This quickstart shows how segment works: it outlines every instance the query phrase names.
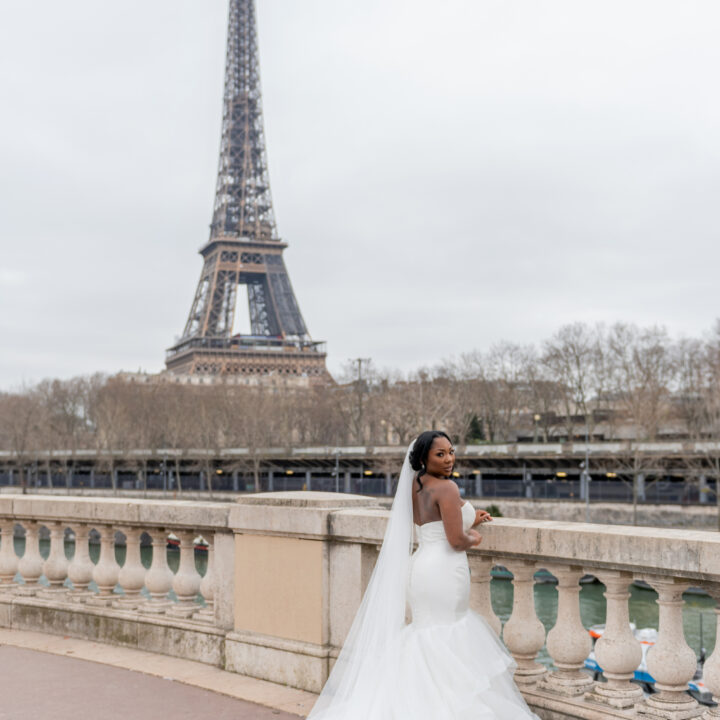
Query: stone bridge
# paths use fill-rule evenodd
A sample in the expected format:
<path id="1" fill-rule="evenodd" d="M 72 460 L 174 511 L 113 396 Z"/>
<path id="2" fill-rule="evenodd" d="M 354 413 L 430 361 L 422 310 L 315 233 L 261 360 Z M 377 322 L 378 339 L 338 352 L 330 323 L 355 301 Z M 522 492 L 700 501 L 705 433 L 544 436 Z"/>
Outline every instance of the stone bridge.
<path id="1" fill-rule="evenodd" d="M 262 684 L 259 703 L 306 715 L 338 654 L 373 568 L 389 512 L 370 497 L 311 492 L 249 494 L 232 503 L 10 495 L 0 495 L 0 642 L 31 645 L 45 637 L 47 647 L 57 647 L 59 640 L 78 643 L 79 651 L 107 657 L 117 653 L 135 653 L 149 669 L 168 663 L 190 663 L 207 687 L 230 695 L 256 681 Z M 683 591 L 690 586 L 702 587 L 720 602 L 720 533 L 500 518 L 484 528 L 482 549 L 470 552 L 473 607 L 491 623 L 517 661 L 516 681 L 531 706 L 545 720 L 565 718 L 720 718 L 720 709 L 700 705 L 685 692 L 697 662 L 682 633 Z M 658 593 L 659 638 L 648 654 L 648 669 L 660 691 L 647 697 L 631 679 L 640 659 L 641 647 L 628 627 L 628 587 L 635 578 L 648 582 Z M 607 604 L 606 630 L 594 648 L 604 676 L 595 681 L 582 669 L 592 641 L 581 621 L 579 603 L 580 578 L 589 573 L 605 584 Z M 557 578 L 558 610 L 556 625 L 547 634 L 535 611 L 533 588 L 537 569 L 545 569 Z M 513 574 L 513 610 L 503 628 L 490 603 L 490 570 L 499 564 Z M 705 665 L 704 682 L 720 698 L 720 641 Z M 549 670 L 535 660 L 545 645 L 554 665 Z M 204 577 L 197 570 L 200 556 L 206 557 Z M 152 562 L 142 562 L 152 543 Z M 168 542 L 177 546 L 169 562 Z M 189 669 L 176 672 L 188 681 Z"/>

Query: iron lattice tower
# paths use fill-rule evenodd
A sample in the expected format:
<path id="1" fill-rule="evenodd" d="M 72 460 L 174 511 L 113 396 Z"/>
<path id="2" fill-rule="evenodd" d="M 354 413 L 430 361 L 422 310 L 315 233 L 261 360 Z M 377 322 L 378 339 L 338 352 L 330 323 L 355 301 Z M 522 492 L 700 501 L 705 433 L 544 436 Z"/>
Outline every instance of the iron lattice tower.
<path id="1" fill-rule="evenodd" d="M 168 352 L 166 362 L 168 370 L 176 374 L 233 375 L 282 374 L 320 378 L 326 376 L 324 345 L 311 340 L 297 303 L 282 256 L 285 245 L 277 235 L 269 182 L 262 115 L 258 49 L 254 0 L 230 0 L 221 140 L 215 199 L 209 241 L 200 251 L 204 264 L 189 315 L 181 338 Z M 246 286 L 250 315 L 250 335 L 233 334 L 238 285 Z"/>

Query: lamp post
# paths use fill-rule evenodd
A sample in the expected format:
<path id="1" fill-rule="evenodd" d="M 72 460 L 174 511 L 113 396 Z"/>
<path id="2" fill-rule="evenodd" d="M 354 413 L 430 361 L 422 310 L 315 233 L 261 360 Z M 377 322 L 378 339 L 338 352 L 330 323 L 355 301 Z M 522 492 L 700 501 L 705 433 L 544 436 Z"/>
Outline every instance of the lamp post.
<path id="1" fill-rule="evenodd" d="M 540 415 L 536 413 L 533 417 L 534 423 L 534 443 L 538 443 L 538 424 L 541 419 Z"/>

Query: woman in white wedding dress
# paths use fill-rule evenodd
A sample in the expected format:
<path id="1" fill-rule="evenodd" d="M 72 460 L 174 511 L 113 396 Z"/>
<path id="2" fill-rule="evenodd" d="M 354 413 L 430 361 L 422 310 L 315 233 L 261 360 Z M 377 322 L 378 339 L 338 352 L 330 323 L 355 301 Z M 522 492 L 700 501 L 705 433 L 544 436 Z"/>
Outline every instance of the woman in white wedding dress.
<path id="1" fill-rule="evenodd" d="M 360 607 L 341 652 L 308 720 L 538 720 L 528 707 L 512 680 L 515 662 L 484 619 L 469 608 L 470 578 L 466 550 L 481 543 L 481 536 L 473 527 L 491 519 L 485 511 L 475 511 L 470 503 L 462 501 L 457 485 L 451 480 L 454 463 L 454 449 L 448 436 L 438 430 L 423 432 L 409 448 L 401 474 L 380 554 Z M 418 547 L 412 556 L 413 526 L 417 535 Z M 406 603 L 413 621 L 406 623 Z"/>

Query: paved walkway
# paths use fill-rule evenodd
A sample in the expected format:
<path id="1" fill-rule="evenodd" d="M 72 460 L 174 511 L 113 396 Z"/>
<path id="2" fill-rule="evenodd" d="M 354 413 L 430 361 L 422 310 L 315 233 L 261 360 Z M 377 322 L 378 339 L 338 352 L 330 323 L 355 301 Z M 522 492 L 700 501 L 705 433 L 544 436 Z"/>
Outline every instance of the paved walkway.
<path id="1" fill-rule="evenodd" d="M 0 720 L 31 720 L 49 718 L 53 720 L 74 720 L 90 715 L 107 720 L 163 720 L 168 717 L 177 720 L 298 720 L 309 712 L 316 697 L 312 694 L 275 684 L 238 675 L 199 663 L 85 641 L 28 632 L 2 629 L 0 633 Z"/>

